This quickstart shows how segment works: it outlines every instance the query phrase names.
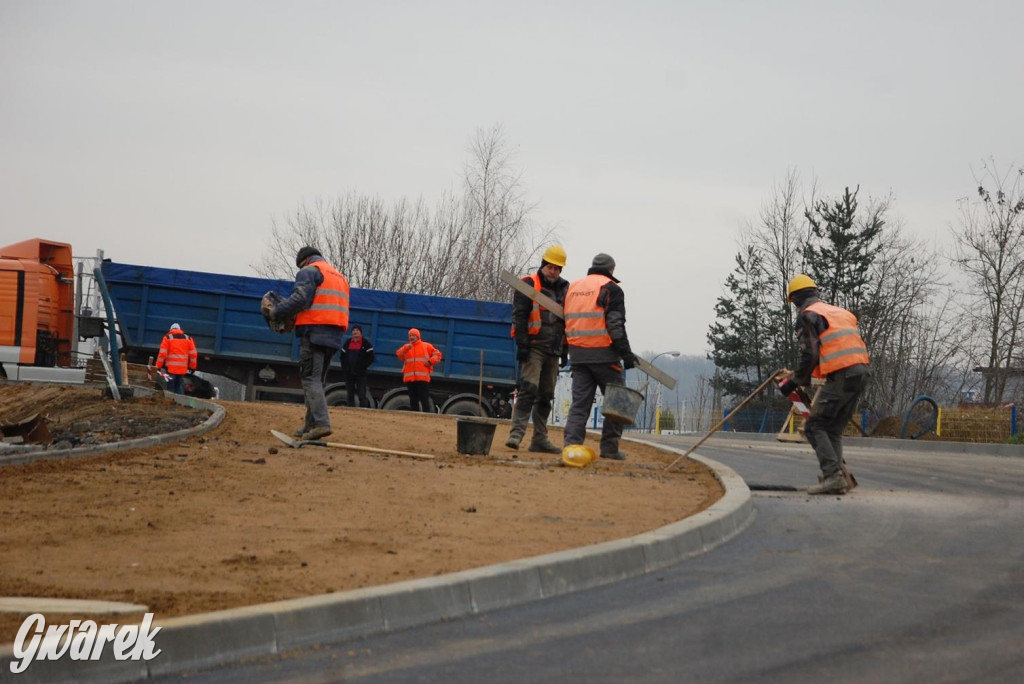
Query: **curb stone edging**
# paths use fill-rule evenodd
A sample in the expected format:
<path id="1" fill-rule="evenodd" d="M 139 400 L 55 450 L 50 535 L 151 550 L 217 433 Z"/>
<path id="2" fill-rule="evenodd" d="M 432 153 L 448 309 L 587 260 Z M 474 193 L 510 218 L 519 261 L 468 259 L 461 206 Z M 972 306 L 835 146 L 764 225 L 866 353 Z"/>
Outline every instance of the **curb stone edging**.
<path id="1" fill-rule="evenodd" d="M 121 441 L 67 449 L 47 450 L 35 446 L 25 447 L 7 447 L 0 455 L 0 466 L 29 463 L 42 460 L 55 460 L 66 459 L 109 452 L 152 447 L 201 435 L 219 425 L 226 415 L 225 409 L 218 404 L 193 397 L 171 393 L 165 391 L 163 395 L 174 400 L 177 404 L 191 408 L 211 411 L 209 418 L 200 425 L 176 431 Z M 147 396 L 157 392 L 148 388 L 132 387 L 137 396 Z"/>
<path id="2" fill-rule="evenodd" d="M 116 662 L 109 647 L 85 673 L 77 661 L 35 661 L 16 681 L 131 681 L 223 665 L 250 657 L 275 654 L 294 648 L 385 633 L 503 608 L 592 588 L 652 572 L 720 546 L 743 531 L 756 517 L 749 488 L 734 470 L 712 460 L 693 454 L 689 457 L 711 468 L 726 493 L 709 508 L 685 519 L 633 537 L 445 575 L 368 588 L 167 619 L 153 624 L 161 629 L 155 640 L 162 653 L 151 662 Z M 10 677 L 10 663 L 16 660 L 11 645 L 0 647 L 0 681 Z M 641 443 L 681 456 L 681 450 L 648 442 Z"/>

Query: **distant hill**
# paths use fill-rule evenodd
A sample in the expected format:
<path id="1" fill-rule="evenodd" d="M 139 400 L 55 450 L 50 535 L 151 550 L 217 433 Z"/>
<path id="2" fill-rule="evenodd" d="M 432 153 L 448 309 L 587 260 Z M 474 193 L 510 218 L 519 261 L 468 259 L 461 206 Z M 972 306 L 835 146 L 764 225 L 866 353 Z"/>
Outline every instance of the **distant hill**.
<path id="1" fill-rule="evenodd" d="M 693 355 L 681 355 L 675 358 L 665 355 L 657 358 L 656 367 L 676 379 L 677 384 L 674 390 L 670 390 L 651 380 L 646 389 L 649 398 L 648 407 L 641 409 L 642 416 L 638 417 L 637 426 L 642 428 L 654 426 L 654 413 L 657 400 L 657 393 L 660 388 L 662 412 L 668 412 L 681 417 L 681 427 L 685 430 L 707 429 L 711 415 L 712 395 L 710 384 L 715 368 L 713 362 L 703 356 Z M 627 385 L 641 390 L 648 381 L 647 375 L 638 370 L 629 370 L 627 374 Z M 652 359 L 655 354 L 651 352 L 644 352 L 639 355 L 648 360 Z"/>

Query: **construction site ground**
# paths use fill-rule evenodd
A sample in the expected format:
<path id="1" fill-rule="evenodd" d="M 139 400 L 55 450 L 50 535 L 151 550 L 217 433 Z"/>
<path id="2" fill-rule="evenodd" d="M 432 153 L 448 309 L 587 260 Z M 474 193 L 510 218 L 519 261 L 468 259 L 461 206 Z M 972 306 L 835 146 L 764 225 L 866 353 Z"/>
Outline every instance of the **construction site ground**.
<path id="1" fill-rule="evenodd" d="M 499 420 L 489 456 L 459 455 L 456 417 L 333 407 L 331 441 L 434 455 L 431 461 L 327 447 L 289 448 L 270 435 L 271 427 L 289 433 L 301 424 L 305 408 L 298 404 L 219 402 L 227 411 L 222 424 L 205 434 L 155 447 L 0 467 L 0 596 L 67 598 L 115 601 L 146 605 L 159 619 L 428 577 L 635 535 L 693 515 L 714 503 L 724 493 L 710 469 L 687 459 L 680 470 L 663 470 L 676 456 L 642 445 L 626 443 L 627 462 L 598 461 L 582 469 L 560 466 L 558 456 L 505 448 L 509 422 Z M 45 416 L 51 435 L 67 444 L 94 444 L 180 430 L 204 422 L 209 412 L 184 408 L 161 395 L 118 402 L 103 398 L 102 388 L 1 383 L 0 424 L 16 422 L 35 412 Z M 0 614 L 0 643 L 11 643 L 25 615 Z M 46 615 L 52 622 L 96 616 Z M 141 619 L 141 613 L 110 620 L 124 623 Z M 560 445 L 562 431 L 552 428 L 552 439 Z"/>

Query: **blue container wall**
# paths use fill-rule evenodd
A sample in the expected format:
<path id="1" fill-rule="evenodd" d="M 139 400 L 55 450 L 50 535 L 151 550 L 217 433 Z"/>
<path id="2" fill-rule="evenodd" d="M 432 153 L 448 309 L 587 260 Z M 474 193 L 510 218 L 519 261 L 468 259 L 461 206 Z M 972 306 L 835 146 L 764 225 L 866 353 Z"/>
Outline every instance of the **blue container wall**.
<path id="1" fill-rule="evenodd" d="M 170 324 L 177 323 L 195 339 L 199 354 L 241 360 L 298 363 L 299 346 L 293 334 L 281 335 L 268 329 L 260 311 L 260 299 L 270 289 L 286 297 L 292 292 L 292 281 L 233 276 L 104 262 L 103 271 L 128 348 L 157 349 Z M 406 341 L 409 328 L 418 328 L 423 338 L 442 351 L 443 360 L 435 375 L 453 379 L 478 379 L 480 375 L 480 349 L 484 351 L 484 381 L 508 384 L 515 383 L 515 349 L 510 333 L 511 304 L 352 288 L 350 326 L 359 325 L 374 344 L 376 355 L 373 371 L 400 373 L 401 364 L 394 352 Z"/>

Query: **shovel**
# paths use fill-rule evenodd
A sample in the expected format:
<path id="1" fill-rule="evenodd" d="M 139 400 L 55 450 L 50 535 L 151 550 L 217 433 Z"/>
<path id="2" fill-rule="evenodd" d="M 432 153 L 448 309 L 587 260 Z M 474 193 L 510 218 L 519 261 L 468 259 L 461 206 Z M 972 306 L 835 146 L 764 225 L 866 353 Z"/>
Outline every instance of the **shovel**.
<path id="1" fill-rule="evenodd" d="M 664 468 L 669 471 L 672 468 L 700 446 L 708 439 L 732 417 L 780 375 L 784 373 L 785 369 L 779 369 L 773 373 L 749 395 L 744 399 L 726 416 L 713 427 L 695 444 L 682 455 Z"/>
<path id="2" fill-rule="evenodd" d="M 435 459 L 434 455 L 420 453 L 410 452 L 341 443 L 329 442 L 317 440 L 297 440 L 277 430 L 270 430 L 271 434 L 292 448 L 301 448 L 304 446 L 317 446 L 338 448 L 347 450 L 407 457 L 418 459 Z"/>

